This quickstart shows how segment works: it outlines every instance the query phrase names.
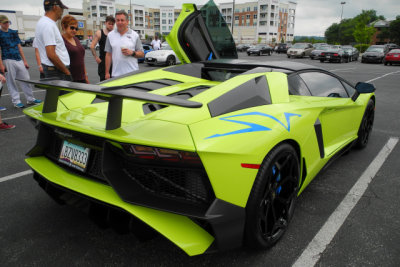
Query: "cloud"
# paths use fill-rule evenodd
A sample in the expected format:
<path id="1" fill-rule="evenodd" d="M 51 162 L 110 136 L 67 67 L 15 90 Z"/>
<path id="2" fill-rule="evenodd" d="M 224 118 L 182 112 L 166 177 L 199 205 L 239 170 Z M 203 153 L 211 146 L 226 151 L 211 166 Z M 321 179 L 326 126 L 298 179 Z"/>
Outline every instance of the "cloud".
<path id="1" fill-rule="evenodd" d="M 342 9 L 341 0 L 294 0 L 297 4 L 296 12 L 295 31 L 295 35 L 310 35 L 323 36 L 325 31 L 332 23 L 339 22 Z M 400 0 L 342 0 L 347 3 L 343 6 L 343 18 L 351 18 L 359 14 L 364 10 L 375 9 L 378 15 L 382 15 L 389 19 L 393 19 L 400 14 Z M 23 11 L 25 14 L 44 15 L 42 0 L 15 0 L 1 7 L 2 9 Z M 184 3 L 191 2 L 190 0 L 153 0 L 150 5 L 148 0 L 132 0 L 132 3 L 152 7 L 157 7 L 161 5 L 173 5 L 178 8 Z M 64 4 L 71 8 L 82 8 L 82 0 L 62 0 Z M 209 0 L 194 0 L 195 4 L 204 4 Z M 115 0 L 120 4 L 129 4 L 129 0 Z M 232 2 L 234 0 L 215 0 L 216 3 Z M 236 3 L 252 2 L 250 0 L 237 0 Z M 285 2 L 290 0 L 279 0 Z"/>

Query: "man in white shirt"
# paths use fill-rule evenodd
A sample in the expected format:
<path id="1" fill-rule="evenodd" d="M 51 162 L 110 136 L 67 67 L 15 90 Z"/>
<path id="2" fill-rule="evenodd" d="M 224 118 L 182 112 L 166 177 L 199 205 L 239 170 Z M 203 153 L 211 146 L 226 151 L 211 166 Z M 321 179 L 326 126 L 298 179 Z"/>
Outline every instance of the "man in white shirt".
<path id="1" fill-rule="evenodd" d="M 155 35 L 155 39 L 153 40 L 152 40 L 151 44 L 154 50 L 160 50 L 161 48 L 161 41 L 159 40 L 157 35 Z"/>
<path id="2" fill-rule="evenodd" d="M 105 78 L 106 80 L 111 78 L 110 73 L 111 62 L 112 64 L 112 77 L 117 77 L 139 69 L 137 58 L 143 58 L 144 54 L 142 44 L 139 35 L 133 30 L 128 28 L 128 14 L 124 11 L 120 11 L 115 14 L 116 28 L 108 34 L 105 47 L 106 55 L 105 61 L 106 65 L 106 71 Z"/>
<path id="3" fill-rule="evenodd" d="M 33 46 L 39 50 L 40 59 L 43 69 L 45 78 L 57 78 L 63 80 L 72 80 L 71 74 L 69 69 L 70 61 L 69 55 L 60 32 L 55 22 L 62 18 L 63 10 L 68 8 L 59 0 L 44 0 L 45 15 L 39 20 L 36 26 L 35 37 Z"/>

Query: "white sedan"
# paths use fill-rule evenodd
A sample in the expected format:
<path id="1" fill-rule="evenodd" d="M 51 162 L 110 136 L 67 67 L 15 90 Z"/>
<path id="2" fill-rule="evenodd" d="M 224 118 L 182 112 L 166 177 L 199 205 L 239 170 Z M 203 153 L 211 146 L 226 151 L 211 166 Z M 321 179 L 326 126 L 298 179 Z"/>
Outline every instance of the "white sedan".
<path id="1" fill-rule="evenodd" d="M 157 50 L 149 52 L 145 55 L 145 62 L 149 65 L 168 65 L 166 66 L 174 65 L 180 62 L 178 58 L 175 54 L 171 47 L 168 45 L 163 45 L 161 49 L 162 50 Z"/>

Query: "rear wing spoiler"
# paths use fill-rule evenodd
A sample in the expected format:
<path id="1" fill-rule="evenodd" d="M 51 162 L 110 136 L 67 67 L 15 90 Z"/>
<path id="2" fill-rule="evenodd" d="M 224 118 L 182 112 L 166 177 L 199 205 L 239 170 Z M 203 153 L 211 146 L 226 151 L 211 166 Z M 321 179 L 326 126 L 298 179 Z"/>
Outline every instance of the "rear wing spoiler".
<path id="1" fill-rule="evenodd" d="M 17 79 L 23 83 L 33 84 L 35 87 L 47 90 L 43 106 L 42 113 L 51 113 L 57 111 L 58 99 L 61 90 L 77 92 L 93 93 L 109 100 L 106 124 L 106 130 L 113 130 L 119 128 L 121 124 L 123 103 L 123 99 L 129 99 L 140 100 L 152 103 L 177 106 L 189 108 L 198 108 L 202 107 L 202 103 L 187 100 L 173 97 L 158 95 L 141 91 L 136 89 L 128 89 L 124 86 L 120 86 L 108 87 L 99 85 L 79 83 L 60 80 L 27 80 Z"/>

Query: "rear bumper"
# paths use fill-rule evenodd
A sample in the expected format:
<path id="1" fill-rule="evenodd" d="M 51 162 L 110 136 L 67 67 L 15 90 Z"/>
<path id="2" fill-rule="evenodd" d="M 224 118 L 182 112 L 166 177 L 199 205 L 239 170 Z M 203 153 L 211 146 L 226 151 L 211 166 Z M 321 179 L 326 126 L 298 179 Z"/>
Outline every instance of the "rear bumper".
<path id="1" fill-rule="evenodd" d="M 215 199 L 203 216 L 199 217 L 192 217 L 183 215 L 154 209 L 132 204 L 123 201 L 111 186 L 85 178 L 70 172 L 59 166 L 43 156 L 39 156 L 26 159 L 27 164 L 34 170 L 34 175 L 36 179 L 49 195 L 55 198 L 61 194 L 70 192 L 84 198 L 88 198 L 103 207 L 112 207 L 123 210 L 146 224 L 164 236 L 191 256 L 219 250 L 226 250 L 241 246 L 243 237 L 245 217 L 245 209 L 218 199 Z M 54 195 L 54 191 L 59 192 Z"/>

